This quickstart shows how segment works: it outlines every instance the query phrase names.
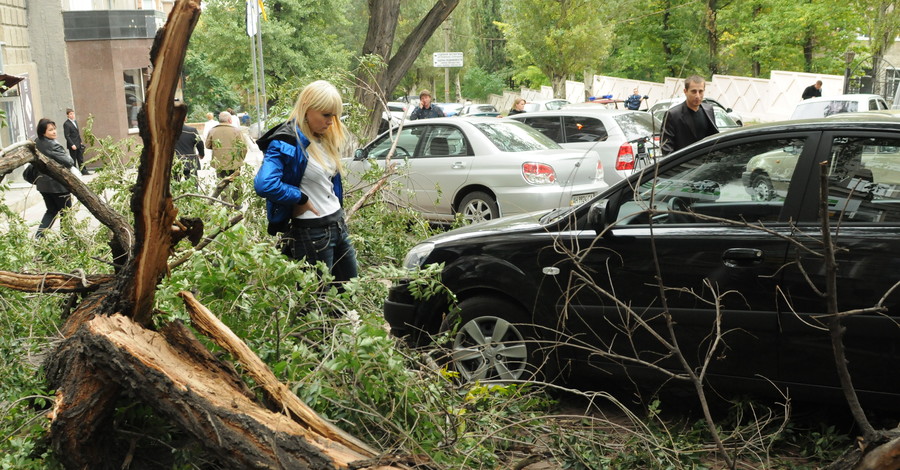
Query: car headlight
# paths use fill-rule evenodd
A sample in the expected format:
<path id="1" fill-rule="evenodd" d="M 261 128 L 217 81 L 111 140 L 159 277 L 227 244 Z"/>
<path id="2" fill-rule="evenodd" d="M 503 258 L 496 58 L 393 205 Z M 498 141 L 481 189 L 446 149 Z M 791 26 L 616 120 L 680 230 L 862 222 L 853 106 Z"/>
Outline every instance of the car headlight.
<path id="1" fill-rule="evenodd" d="M 403 266 L 408 269 L 414 269 L 422 267 L 425 260 L 430 254 L 434 247 L 434 243 L 428 242 L 424 242 L 417 245 L 410 250 L 404 259 Z"/>

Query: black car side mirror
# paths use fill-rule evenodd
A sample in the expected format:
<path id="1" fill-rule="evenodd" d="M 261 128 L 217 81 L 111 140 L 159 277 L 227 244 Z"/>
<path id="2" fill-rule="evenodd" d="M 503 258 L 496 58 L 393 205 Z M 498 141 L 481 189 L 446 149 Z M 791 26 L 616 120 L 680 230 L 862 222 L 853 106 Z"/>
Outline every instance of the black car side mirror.
<path id="1" fill-rule="evenodd" d="M 354 156 L 354 161 L 361 161 L 367 159 L 368 155 L 368 150 L 364 148 L 359 148 L 355 151 Z"/>
<path id="2" fill-rule="evenodd" d="M 601 199 L 591 204 L 588 212 L 587 219 L 588 227 L 599 234 L 605 230 L 607 226 L 608 199 Z"/>

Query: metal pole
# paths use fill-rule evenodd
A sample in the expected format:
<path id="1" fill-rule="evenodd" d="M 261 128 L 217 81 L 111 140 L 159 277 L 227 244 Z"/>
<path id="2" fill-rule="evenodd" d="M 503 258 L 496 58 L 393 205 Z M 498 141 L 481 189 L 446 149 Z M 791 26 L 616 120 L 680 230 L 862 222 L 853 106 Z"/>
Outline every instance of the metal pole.
<path id="1" fill-rule="evenodd" d="M 255 40 L 255 35 L 250 37 L 251 56 L 252 62 L 253 86 L 256 110 L 255 119 L 256 122 L 260 121 L 260 111 L 259 88 L 257 69 L 257 65 Z"/>
<path id="2" fill-rule="evenodd" d="M 450 102 L 449 96 L 450 90 L 449 78 L 450 72 L 450 68 L 445 66 L 444 83 L 444 102 Z M 449 17 L 444 24 L 444 52 L 450 52 L 449 48 L 450 30 L 450 24 L 451 20 Z"/>
<path id="3" fill-rule="evenodd" d="M 260 19 L 257 15 L 258 35 L 258 40 L 257 40 L 259 64 L 259 72 L 261 87 L 261 93 L 262 99 L 261 103 L 262 109 L 262 120 L 264 121 L 268 118 L 267 103 L 267 97 L 264 67 L 264 62 L 262 44 L 262 39 Z"/>

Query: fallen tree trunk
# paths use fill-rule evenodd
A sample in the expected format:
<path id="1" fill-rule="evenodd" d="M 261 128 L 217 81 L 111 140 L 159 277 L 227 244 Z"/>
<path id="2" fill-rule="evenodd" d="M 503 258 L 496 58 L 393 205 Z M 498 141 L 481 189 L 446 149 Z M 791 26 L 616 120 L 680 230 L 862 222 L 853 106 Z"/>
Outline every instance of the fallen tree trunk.
<path id="1" fill-rule="evenodd" d="M 126 390 L 190 433 L 228 468 L 269 469 L 311 469 L 348 468 L 350 462 L 370 458 L 375 454 L 362 454 L 315 432 L 312 425 L 295 421 L 285 414 L 270 411 L 258 405 L 255 398 L 234 370 L 217 359 L 180 323 L 169 324 L 160 332 L 151 331 L 121 315 L 93 317 L 60 345 L 50 370 L 51 377 L 59 373 L 61 392 L 58 398 L 57 409 L 73 402 L 84 409 L 76 415 L 80 420 L 91 416 L 95 400 L 71 392 L 93 390 L 91 378 L 101 378 Z M 54 411 L 54 422 L 59 424 L 61 417 Z M 82 371 L 82 375 L 71 374 L 73 370 Z"/>

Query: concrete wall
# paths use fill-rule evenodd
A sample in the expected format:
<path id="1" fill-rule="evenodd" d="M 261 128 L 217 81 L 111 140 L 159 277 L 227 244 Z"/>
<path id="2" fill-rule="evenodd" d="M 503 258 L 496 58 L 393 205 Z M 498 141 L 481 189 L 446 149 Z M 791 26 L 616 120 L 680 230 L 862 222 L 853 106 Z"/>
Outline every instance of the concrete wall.
<path id="1" fill-rule="evenodd" d="M 28 0 L 27 20 L 29 27 L 27 40 L 29 41 L 32 61 L 36 70 L 32 80 L 32 90 L 35 107 L 36 120 L 45 117 L 55 120 L 60 125 L 66 118 L 65 109 L 73 106 L 73 98 L 66 55 L 66 44 L 64 38 L 61 5 L 60 0 Z"/>
<path id="2" fill-rule="evenodd" d="M 733 76 L 716 75 L 707 81 L 705 96 L 716 100 L 740 114 L 745 124 L 756 122 L 768 122 L 788 119 L 797 103 L 802 101 L 801 96 L 804 89 L 818 80 L 823 80 L 822 96 L 842 95 L 843 89 L 843 76 L 777 71 L 773 71 L 768 79 Z M 571 81 L 566 84 L 566 99 L 574 103 L 586 101 L 586 97 L 611 95 L 615 98 L 624 100 L 636 86 L 640 93 L 648 96 L 648 107 L 662 99 L 683 97 L 684 78 L 667 77 L 663 82 L 649 82 L 604 76 L 588 77 L 584 83 Z M 519 92 L 506 92 L 503 96 L 491 95 L 488 101 L 502 111 L 510 109 L 514 100 L 520 96 L 528 100 L 554 98 L 551 87 L 543 87 L 539 90 L 523 89 Z"/>

